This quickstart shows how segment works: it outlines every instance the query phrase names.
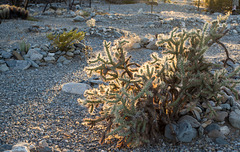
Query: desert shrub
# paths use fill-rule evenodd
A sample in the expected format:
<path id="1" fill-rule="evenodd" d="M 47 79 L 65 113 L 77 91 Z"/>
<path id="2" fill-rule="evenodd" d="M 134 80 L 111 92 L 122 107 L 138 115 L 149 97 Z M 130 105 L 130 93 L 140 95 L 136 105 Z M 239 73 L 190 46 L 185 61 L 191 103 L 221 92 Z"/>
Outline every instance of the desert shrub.
<path id="1" fill-rule="evenodd" d="M 211 13 L 216 12 L 226 12 L 231 10 L 232 8 L 232 0 L 204 0 L 204 5 L 207 7 L 208 11 L 213 12 Z"/>
<path id="2" fill-rule="evenodd" d="M 47 35 L 47 38 L 50 40 L 52 40 L 52 44 L 56 47 L 61 51 L 66 51 L 66 53 L 69 49 L 70 50 L 74 43 L 78 43 L 76 42 L 83 40 L 85 36 L 85 33 L 81 31 L 82 32 L 77 32 L 77 30 L 72 30 L 68 32 L 65 32 L 65 31 L 61 34 L 52 34 L 52 33 Z"/>
<path id="3" fill-rule="evenodd" d="M 135 63 L 130 62 L 131 55 L 128 57 L 122 46 L 128 42 L 122 41 L 114 48 L 110 48 L 111 43 L 104 41 L 105 55 L 100 54 L 93 60 L 89 62 L 94 65 L 85 69 L 90 74 L 95 73 L 99 74 L 108 85 L 101 85 L 97 88 L 85 92 L 86 99 L 79 101 L 88 107 L 90 112 L 100 111 L 94 118 L 87 118 L 83 121 L 92 127 L 98 123 L 104 121 L 105 127 L 99 143 L 104 143 L 105 139 L 118 138 L 118 147 L 127 146 L 133 147 L 150 142 L 155 142 L 163 133 L 166 125 L 177 121 L 181 115 L 188 114 L 193 115 L 197 120 L 210 114 L 206 111 L 209 111 L 214 114 L 214 110 L 209 103 L 210 99 L 217 104 L 221 103 L 222 92 L 221 87 L 229 88 L 233 93 L 238 94 L 234 89 L 236 82 L 229 79 L 235 74 L 239 72 L 240 68 L 232 73 L 228 74 L 224 67 L 207 61 L 204 57 L 204 54 L 212 44 L 218 44 L 226 48 L 219 40 L 227 33 L 226 24 L 221 23 L 224 19 L 219 18 L 209 24 L 205 24 L 202 30 L 193 30 L 189 31 L 174 29 L 169 36 L 159 35 L 158 45 L 166 46 L 164 58 L 159 58 L 157 53 L 152 54 L 152 61 L 147 62 L 141 66 Z M 203 111 L 200 106 L 204 103 L 208 106 L 208 110 Z M 228 51 L 226 49 L 227 61 L 231 60 L 228 55 Z M 218 66 L 218 69 L 213 69 Z"/>

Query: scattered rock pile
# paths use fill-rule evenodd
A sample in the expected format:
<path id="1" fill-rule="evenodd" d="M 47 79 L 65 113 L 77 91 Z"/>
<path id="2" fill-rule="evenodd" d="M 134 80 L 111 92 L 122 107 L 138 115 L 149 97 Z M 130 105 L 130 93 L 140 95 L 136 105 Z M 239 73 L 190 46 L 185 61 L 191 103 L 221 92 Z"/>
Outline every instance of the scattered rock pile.
<path id="1" fill-rule="evenodd" d="M 209 107 L 205 104 L 199 105 L 197 106 L 205 117 L 202 119 L 198 119 L 198 120 L 192 116 L 188 115 L 183 115 L 176 124 L 170 124 L 166 126 L 165 131 L 165 137 L 171 140 L 176 140 L 172 134 L 172 132 L 171 127 L 175 131 L 177 138 L 178 141 L 185 142 L 190 142 L 199 135 L 200 137 L 205 136 L 205 138 L 209 138 L 213 140 L 215 143 L 220 144 L 228 144 L 226 137 L 230 132 L 230 131 L 229 127 L 233 127 L 237 129 L 240 129 L 240 106 L 239 102 L 235 100 L 233 96 L 229 93 L 231 92 L 225 88 L 222 88 L 222 93 L 224 94 L 224 98 L 222 100 L 222 104 L 218 105 L 216 105 L 213 101 L 209 101 L 209 103 L 216 112 L 215 114 L 210 112 L 210 111 Z"/>

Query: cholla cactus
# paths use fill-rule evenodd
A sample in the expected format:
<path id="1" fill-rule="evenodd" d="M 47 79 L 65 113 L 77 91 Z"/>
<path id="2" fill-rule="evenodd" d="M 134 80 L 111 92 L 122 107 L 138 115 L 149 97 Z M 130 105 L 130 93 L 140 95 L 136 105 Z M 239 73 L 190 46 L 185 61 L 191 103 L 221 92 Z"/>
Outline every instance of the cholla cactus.
<path id="1" fill-rule="evenodd" d="M 204 102 L 211 108 L 207 101 L 211 100 L 219 104 L 219 96 L 221 93 L 220 87 L 224 86 L 231 89 L 234 93 L 234 86 L 235 82 L 231 83 L 229 80 L 230 76 L 240 71 L 239 69 L 228 76 L 223 70 L 216 71 L 213 75 L 210 71 L 215 64 L 206 61 L 203 55 L 212 44 L 216 43 L 225 46 L 218 40 L 226 34 L 226 25 L 222 25 L 217 21 L 213 21 L 210 25 L 206 24 L 202 30 L 193 30 L 189 32 L 185 31 L 177 32 L 177 28 L 173 30 L 168 38 L 159 37 L 158 45 L 166 44 L 165 58 L 161 59 L 156 54 L 152 54 L 153 60 L 140 66 L 135 63 L 130 63 L 130 57 L 127 57 L 127 53 L 123 51 L 122 47 L 127 41 L 119 42 L 119 46 L 114 49 L 110 49 L 111 43 L 104 42 L 106 56 L 99 54 L 96 59 L 92 60 L 90 64 L 97 63 L 96 65 L 85 69 L 90 73 L 98 73 L 110 85 L 102 85 L 97 89 L 89 90 L 85 92 L 86 99 L 79 101 L 87 106 L 92 113 L 100 104 L 102 107 L 99 111 L 100 116 L 93 119 L 84 119 L 88 125 L 93 126 L 102 121 L 106 121 L 105 129 L 100 140 L 100 143 L 113 136 L 119 138 L 118 147 L 129 146 L 134 147 L 146 143 L 156 141 L 162 133 L 165 126 L 177 120 L 182 111 L 188 112 L 192 112 L 196 118 L 203 116 L 201 109 L 197 107 Z M 227 55 L 227 60 L 231 59 Z"/>

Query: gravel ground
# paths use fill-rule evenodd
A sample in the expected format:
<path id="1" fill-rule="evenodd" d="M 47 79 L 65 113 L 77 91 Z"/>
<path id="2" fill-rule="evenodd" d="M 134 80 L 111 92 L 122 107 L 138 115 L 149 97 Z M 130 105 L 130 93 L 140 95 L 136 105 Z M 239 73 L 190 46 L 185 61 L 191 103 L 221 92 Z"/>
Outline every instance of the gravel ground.
<path id="1" fill-rule="evenodd" d="M 86 74 L 83 70 L 87 63 L 75 58 L 70 65 L 57 66 L 53 64 L 35 69 L 34 67 L 24 71 L 15 71 L 11 70 L 0 74 L 0 144 L 14 144 L 20 141 L 24 141 L 35 144 L 42 140 L 46 140 L 50 147 L 58 147 L 62 150 L 67 149 L 75 151 L 118 151 L 120 150 L 114 148 L 116 143 L 99 145 L 98 140 L 102 127 L 98 126 L 93 129 L 89 129 L 82 124 L 82 119 L 89 116 L 87 109 L 79 104 L 77 100 L 80 96 L 65 93 L 61 91 L 61 84 L 69 82 L 79 82 L 87 78 Z M 74 27 L 86 27 L 85 24 L 72 22 L 70 18 L 66 18 L 49 16 L 41 16 L 38 22 L 19 20 L 4 20 L 0 26 L 0 48 L 5 49 L 7 48 L 12 49 L 17 47 L 21 39 L 26 39 L 31 45 L 47 43 L 46 33 L 27 33 L 26 30 L 29 26 L 36 24 L 42 26 L 49 25 L 54 28 L 65 27 L 71 29 Z M 159 144 L 133 149 L 124 149 L 120 151 L 124 151 L 212 151 L 239 151 L 240 147 L 240 135 L 239 130 L 232 129 L 228 139 L 229 145 L 218 145 L 206 137 L 199 138 L 190 143 L 185 143 L 173 144 L 168 142 L 161 137 Z M 97 24 L 97 26 L 110 26 L 129 31 L 143 37 L 148 34 L 167 33 L 172 30 L 166 27 L 155 29 L 141 29 L 144 22 L 155 20 L 155 17 L 141 16 L 132 18 L 130 14 L 135 14 L 141 7 L 145 12 L 150 12 L 150 6 L 143 4 L 136 4 L 132 5 L 112 5 L 110 9 L 122 15 L 124 19 L 117 21 L 111 21 L 107 19 Z M 198 17 L 207 20 L 215 19 L 217 15 L 212 15 L 198 14 L 193 6 L 170 4 L 160 4 L 157 8 L 153 8 L 155 12 L 162 12 L 163 18 L 175 17 L 179 18 Z M 235 60 L 239 61 L 240 55 L 239 51 L 240 45 L 240 36 L 227 35 L 222 41 L 224 42 L 230 51 L 232 56 Z M 138 51 L 130 51 L 129 54 L 133 56 L 137 62 L 143 62 L 149 60 L 149 55 L 153 52 L 144 50 Z M 87 37 L 87 43 L 93 47 L 95 53 L 102 50 L 102 43 L 103 39 L 96 37 Z M 213 47 L 211 52 L 207 54 L 209 58 L 220 60 L 224 55 L 222 51 Z M 93 8 L 107 10 L 109 5 L 98 5 L 94 4 Z M 163 11 L 175 10 L 168 13 Z M 232 19 L 240 16 L 231 16 Z M 148 56 L 143 59 L 142 56 Z M 108 39 L 112 41 L 115 39 Z"/>

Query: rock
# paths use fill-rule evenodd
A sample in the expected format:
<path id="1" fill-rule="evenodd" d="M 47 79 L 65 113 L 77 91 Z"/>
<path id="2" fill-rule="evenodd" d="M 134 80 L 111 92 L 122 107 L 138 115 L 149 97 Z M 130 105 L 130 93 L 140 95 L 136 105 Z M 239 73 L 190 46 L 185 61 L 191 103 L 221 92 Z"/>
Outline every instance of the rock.
<path id="1" fill-rule="evenodd" d="M 12 60 L 7 60 L 6 63 L 8 67 L 12 68 L 16 66 L 16 60 L 10 59 Z"/>
<path id="2" fill-rule="evenodd" d="M 56 59 L 53 57 L 52 57 L 46 56 L 48 57 L 44 57 L 44 61 L 47 62 L 54 62 Z"/>
<path id="3" fill-rule="evenodd" d="M 73 21 L 76 22 L 84 22 L 85 21 L 84 17 L 80 16 L 75 16 L 77 17 L 73 18 Z"/>
<path id="4" fill-rule="evenodd" d="M 155 41 L 151 41 L 146 47 L 148 49 L 154 50 L 158 50 L 158 46 L 157 46 Z"/>
<path id="5" fill-rule="evenodd" d="M 39 66 L 37 63 L 28 58 L 25 58 L 26 61 L 30 62 L 32 67 L 38 68 Z"/>
<path id="6" fill-rule="evenodd" d="M 12 53 L 14 57 L 18 60 L 24 60 L 24 58 L 20 55 L 21 54 L 16 51 L 13 51 Z"/>
<path id="7" fill-rule="evenodd" d="M 78 55 L 82 53 L 81 52 L 80 50 L 76 50 L 72 53 L 74 53 L 74 55 Z"/>
<path id="8" fill-rule="evenodd" d="M 12 57 L 12 53 L 6 51 L 2 51 L 1 54 L 4 59 L 10 59 Z"/>
<path id="9" fill-rule="evenodd" d="M 35 49 L 30 49 L 27 54 L 27 58 L 28 56 L 30 59 L 34 61 L 37 60 L 41 60 L 43 57 L 43 55 L 39 53 L 39 51 Z"/>
<path id="10" fill-rule="evenodd" d="M 14 145 L 11 151 L 14 152 L 30 152 L 30 150 L 28 148 L 29 144 L 27 143 L 19 143 L 15 145 Z"/>
<path id="11" fill-rule="evenodd" d="M 39 142 L 39 146 L 42 147 L 48 147 L 48 142 L 47 144 L 46 140 L 42 140 Z"/>
<path id="12" fill-rule="evenodd" d="M 231 108 L 230 104 L 225 103 L 227 104 L 223 104 L 219 105 L 222 107 L 222 110 L 230 110 Z"/>
<path id="13" fill-rule="evenodd" d="M 141 38 L 140 43 L 142 46 L 147 45 L 149 43 L 149 39 L 144 37 L 145 38 Z"/>
<path id="14" fill-rule="evenodd" d="M 62 91 L 69 93 L 83 95 L 86 90 L 91 89 L 91 86 L 87 84 L 83 83 L 70 82 L 70 83 L 63 84 L 62 89 Z"/>
<path id="15" fill-rule="evenodd" d="M 210 131 L 207 135 L 208 135 L 208 137 L 215 139 L 220 137 L 224 138 L 225 137 L 221 132 L 220 130 L 214 130 Z"/>
<path id="16" fill-rule="evenodd" d="M 31 65 L 31 63 L 25 60 L 17 60 L 16 63 L 16 67 L 15 65 L 14 70 L 24 70 L 28 69 Z"/>
<path id="17" fill-rule="evenodd" d="M 230 129 L 226 126 L 222 126 L 221 128 L 220 126 L 220 132 L 224 135 L 228 135 L 230 133 Z"/>
<path id="18" fill-rule="evenodd" d="M 238 35 L 238 31 L 234 29 L 233 31 L 232 31 L 234 35 Z"/>
<path id="19" fill-rule="evenodd" d="M 140 49 L 141 47 L 142 46 L 138 43 L 134 43 L 132 47 L 134 49 Z"/>
<path id="20" fill-rule="evenodd" d="M 205 128 L 205 132 L 208 133 L 212 131 L 213 130 L 219 130 L 220 132 L 220 126 L 218 124 L 214 123 L 213 123 L 209 125 Z"/>
<path id="21" fill-rule="evenodd" d="M 191 142 L 193 138 L 194 139 L 197 135 L 197 132 L 195 128 L 192 128 L 191 124 L 185 121 L 183 122 L 182 122 L 176 125 L 172 124 L 172 126 L 174 130 L 179 141 L 184 142 Z M 168 124 L 165 128 L 165 134 L 164 132 L 165 137 L 169 139 L 174 140 L 175 138 L 172 134 L 172 132 L 170 128 L 170 124 Z"/>
<path id="22" fill-rule="evenodd" d="M 13 145 L 8 144 L 4 144 L 0 146 L 0 151 L 3 152 L 1 151 L 11 150 L 13 146 Z"/>
<path id="23" fill-rule="evenodd" d="M 62 62 L 64 63 L 62 64 L 67 65 L 71 63 L 71 60 L 67 60 L 67 59 Z"/>
<path id="24" fill-rule="evenodd" d="M 57 9 L 56 14 L 58 15 L 62 15 L 64 13 L 59 9 Z"/>
<path id="25" fill-rule="evenodd" d="M 216 117 L 215 115 L 213 119 L 216 121 L 220 122 L 224 121 L 227 116 L 228 116 L 228 112 L 222 111 L 218 111 L 220 112 L 216 112 Z"/>
<path id="26" fill-rule="evenodd" d="M 74 46 L 81 50 L 81 49 L 85 49 L 86 47 L 83 43 L 79 42 L 80 43 L 74 43 Z"/>
<path id="27" fill-rule="evenodd" d="M 64 56 L 60 56 L 57 61 L 59 63 L 61 63 L 65 61 L 66 60 L 67 60 Z"/>
<path id="28" fill-rule="evenodd" d="M 5 72 L 9 70 L 9 67 L 4 63 L 5 64 L 0 64 L 0 72 Z"/>
<path id="29" fill-rule="evenodd" d="M 48 51 L 49 51 L 48 45 L 46 44 L 42 46 L 41 45 L 42 50 L 47 52 Z"/>
<path id="30" fill-rule="evenodd" d="M 138 10 L 138 14 L 143 14 L 143 8 L 141 8 Z"/>
<path id="31" fill-rule="evenodd" d="M 232 126 L 238 129 L 240 129 L 240 109 L 236 109 L 230 113 L 229 117 L 229 121 Z"/>
<path id="32" fill-rule="evenodd" d="M 68 56 L 73 57 L 74 55 L 74 53 L 73 52 L 69 52 L 69 51 L 65 54 Z"/>
<path id="33" fill-rule="evenodd" d="M 182 116 L 179 120 L 178 123 L 185 121 L 189 123 L 190 123 L 193 128 L 197 128 L 201 125 L 196 119 L 191 116 L 187 115 L 184 115 L 186 116 Z"/>
<path id="34" fill-rule="evenodd" d="M 5 64 L 5 60 L 1 59 L 0 60 L 0 64 Z"/>
<path id="35" fill-rule="evenodd" d="M 219 137 L 214 140 L 216 144 L 223 145 L 229 144 L 228 143 L 223 137 Z"/>
<path id="36" fill-rule="evenodd" d="M 37 147 L 36 150 L 38 152 L 53 152 L 53 148 L 47 146 L 45 147 Z"/>
<path id="37" fill-rule="evenodd" d="M 46 56 L 52 57 L 56 54 L 54 53 L 48 53 L 48 55 Z"/>

